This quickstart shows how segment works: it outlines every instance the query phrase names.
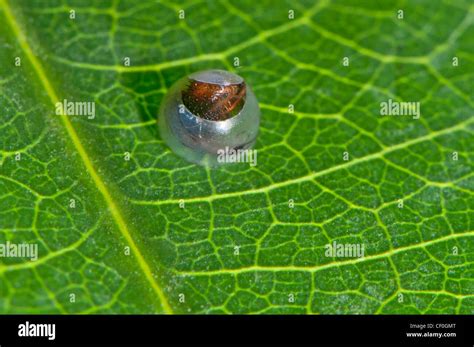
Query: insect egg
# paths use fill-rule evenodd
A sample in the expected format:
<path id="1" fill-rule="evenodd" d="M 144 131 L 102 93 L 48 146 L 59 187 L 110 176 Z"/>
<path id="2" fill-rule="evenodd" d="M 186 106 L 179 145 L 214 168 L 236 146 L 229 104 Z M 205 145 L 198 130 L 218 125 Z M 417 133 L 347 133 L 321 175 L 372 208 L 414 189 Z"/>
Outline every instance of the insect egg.
<path id="1" fill-rule="evenodd" d="M 158 121 L 161 137 L 175 153 L 194 163 L 216 165 L 219 151 L 226 151 L 230 149 L 248 149 L 254 145 L 258 133 L 260 114 L 258 103 L 254 94 L 242 77 L 224 70 L 207 70 L 194 73 L 179 80 L 170 88 L 161 105 Z"/>

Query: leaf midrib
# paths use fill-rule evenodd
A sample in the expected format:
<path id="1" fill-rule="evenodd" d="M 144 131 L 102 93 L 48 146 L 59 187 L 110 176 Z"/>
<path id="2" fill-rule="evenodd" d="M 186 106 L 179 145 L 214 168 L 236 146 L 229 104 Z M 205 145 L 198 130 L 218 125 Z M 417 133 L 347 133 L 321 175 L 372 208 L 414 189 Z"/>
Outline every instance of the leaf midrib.
<path id="1" fill-rule="evenodd" d="M 119 208 L 112 197 L 104 182 L 95 169 L 91 160 L 72 124 L 67 117 L 61 115 L 60 117 L 67 132 L 74 146 L 81 158 L 85 167 L 96 186 L 102 195 L 119 230 L 129 245 L 140 267 L 151 286 L 154 291 L 158 296 L 163 309 L 167 313 L 173 313 L 172 309 L 167 300 L 161 287 L 154 277 L 152 271 L 132 237 L 129 229 L 123 217 Z M 60 101 L 41 64 L 34 54 L 9 5 L 6 0 L 0 0 L 0 6 L 3 10 L 8 23 L 20 45 L 21 48 L 31 63 L 35 72 L 48 95 L 53 105 Z"/>

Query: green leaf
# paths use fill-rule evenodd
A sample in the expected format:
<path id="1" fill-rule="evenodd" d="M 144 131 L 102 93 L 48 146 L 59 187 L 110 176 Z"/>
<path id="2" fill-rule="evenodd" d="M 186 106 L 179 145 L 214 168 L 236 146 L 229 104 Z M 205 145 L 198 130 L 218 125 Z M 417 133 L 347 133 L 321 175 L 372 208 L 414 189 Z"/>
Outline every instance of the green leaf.
<path id="1" fill-rule="evenodd" d="M 186 1 L 179 5 L 171 1 L 118 1 L 0 0 L 0 144 L 0 242 L 38 244 L 39 260 L 9 257 L 0 258 L 0 313 L 8 313 L 445 313 L 474 314 L 474 92 L 474 8 L 470 0 L 440 1 L 330 1 Z M 171 84 L 188 73 L 207 68 L 222 68 L 239 73 L 254 88 L 262 111 L 262 123 L 257 143 L 258 163 L 254 168 L 244 163 L 209 169 L 192 165 L 174 155 L 159 138 L 156 121 L 161 100 Z M 56 115 L 55 103 L 64 101 L 95 102 L 95 118 Z M 420 102 L 421 117 L 380 115 L 380 103 L 391 99 L 397 102 Z M 326 257 L 326 244 L 364 244 L 365 257 Z M 232 65 L 238 56 L 241 67 Z"/>

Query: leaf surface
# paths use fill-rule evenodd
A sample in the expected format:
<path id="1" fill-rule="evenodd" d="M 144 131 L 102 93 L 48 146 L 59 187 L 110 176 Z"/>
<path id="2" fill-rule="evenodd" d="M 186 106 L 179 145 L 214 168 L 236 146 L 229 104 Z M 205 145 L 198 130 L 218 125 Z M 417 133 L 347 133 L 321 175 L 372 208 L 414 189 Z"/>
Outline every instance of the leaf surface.
<path id="1" fill-rule="evenodd" d="M 186 1 L 181 5 L 165 1 L 0 1 L 0 142 L 0 243 L 38 243 L 40 259 L 0 258 L 0 313 L 346 313 L 474 313 L 474 119 L 474 7 L 470 1 L 367 1 L 356 6 L 352 1 Z M 162 98 L 173 83 L 186 74 L 206 68 L 221 68 L 239 73 L 255 91 L 262 111 L 262 123 L 257 143 L 258 163 L 254 168 L 245 163 L 210 169 L 192 165 L 174 155 L 160 139 L 155 121 Z M 420 102 L 421 117 L 380 115 L 380 103 L 387 101 Z M 65 101 L 95 102 L 95 117 L 57 115 L 55 104 Z M 364 244 L 364 258 L 326 257 L 325 244 Z"/>

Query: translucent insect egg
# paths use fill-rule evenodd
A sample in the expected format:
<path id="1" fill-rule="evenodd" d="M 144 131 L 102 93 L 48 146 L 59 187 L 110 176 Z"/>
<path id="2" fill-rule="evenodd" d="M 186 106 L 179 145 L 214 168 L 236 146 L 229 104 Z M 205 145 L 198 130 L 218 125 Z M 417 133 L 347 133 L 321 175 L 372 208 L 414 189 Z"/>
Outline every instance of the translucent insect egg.
<path id="1" fill-rule="evenodd" d="M 193 73 L 179 80 L 170 88 L 161 105 L 158 121 L 161 137 L 175 153 L 191 162 L 201 164 L 218 165 L 217 158 L 219 151 L 249 149 L 254 145 L 258 132 L 260 117 L 260 112 L 257 100 L 251 89 L 240 76 L 224 70 L 206 70 Z"/>

